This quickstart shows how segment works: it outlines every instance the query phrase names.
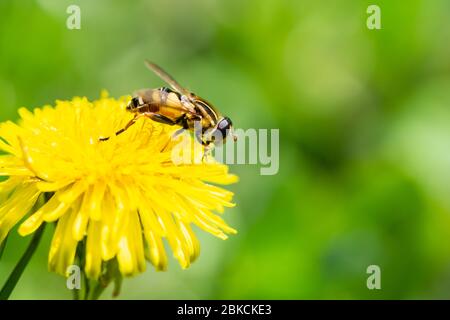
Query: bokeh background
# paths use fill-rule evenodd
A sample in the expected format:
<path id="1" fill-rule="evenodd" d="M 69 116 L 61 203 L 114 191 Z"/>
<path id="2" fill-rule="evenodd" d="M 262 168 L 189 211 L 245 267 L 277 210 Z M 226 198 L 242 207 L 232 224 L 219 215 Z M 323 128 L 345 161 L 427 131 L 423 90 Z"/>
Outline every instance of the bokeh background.
<path id="1" fill-rule="evenodd" d="M 339 0 L 317 1 L 283 0 L 151 0 L 147 1 L 65 0 L 1 0 L 0 5 L 0 120 L 17 119 L 17 109 L 22 106 L 32 108 L 77 96 L 97 97 L 103 88 L 116 98 L 143 87 L 158 87 L 163 83 L 143 67 L 143 59 L 148 58 L 161 64 L 182 83 L 213 102 L 241 128 L 280 128 L 280 170 L 276 176 L 260 176 L 260 165 L 235 165 L 231 168 L 242 180 L 231 188 L 236 194 L 237 207 L 226 211 L 225 219 L 240 232 L 224 242 L 197 229 L 203 249 L 199 260 L 184 272 L 173 258 L 166 273 L 158 273 L 149 265 L 146 273 L 125 281 L 120 299 L 368 299 L 450 298 L 450 33 L 448 0 L 377 0 L 365 1 Z M 52 230 L 47 228 L 44 240 L 13 294 L 12 299 L 71 299 L 64 278 L 47 272 L 47 256 Z M 4 281 L 30 240 L 13 231 L 0 266 L 0 285 Z M 67 7 L 73 3 L 81 7 L 81 30 L 66 29 Z M 368 4 L 381 6 L 382 30 L 367 30 Z M 373 263 L 381 268 L 381 290 L 368 290 L 366 268 Z M 109 290 L 102 298 L 111 298 Z"/>

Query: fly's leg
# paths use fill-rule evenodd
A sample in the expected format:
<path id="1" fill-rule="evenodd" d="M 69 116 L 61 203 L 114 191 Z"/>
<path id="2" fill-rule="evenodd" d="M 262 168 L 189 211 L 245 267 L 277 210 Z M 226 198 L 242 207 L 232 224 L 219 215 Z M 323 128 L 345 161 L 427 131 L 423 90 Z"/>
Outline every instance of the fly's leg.
<path id="1" fill-rule="evenodd" d="M 211 152 L 214 147 L 214 144 L 210 142 L 202 142 L 202 143 L 204 147 L 204 152 L 202 158 L 202 162 L 208 161 L 207 160 L 208 156 L 210 156 Z"/>
<path id="2" fill-rule="evenodd" d="M 129 129 L 130 127 L 136 123 L 136 121 L 140 119 L 144 114 L 136 114 L 133 119 L 129 121 L 125 127 L 118 131 L 117 131 L 115 135 L 117 136 Z M 110 139 L 110 137 L 105 137 L 107 138 L 99 138 L 100 141 L 106 141 Z"/>
<path id="3" fill-rule="evenodd" d="M 204 150 L 202 158 L 202 162 L 203 162 L 208 159 L 206 158 L 209 156 L 210 152 L 213 148 L 213 143 L 207 139 L 205 139 L 203 131 L 201 127 L 197 129 L 195 126 L 194 131 L 194 136 L 198 143 L 200 143 L 204 148 Z M 202 118 L 200 115 L 196 115 L 194 119 L 196 122 L 201 124 Z"/>
<path id="4" fill-rule="evenodd" d="M 149 112 L 145 112 L 147 113 L 143 113 L 143 115 L 153 120 L 154 121 L 159 122 L 164 124 L 173 125 L 177 124 L 177 122 L 163 115 L 155 113 Z"/>
<path id="5" fill-rule="evenodd" d="M 133 119 L 128 122 L 126 126 L 118 131 L 117 131 L 115 135 L 117 136 L 121 134 L 127 130 L 133 125 L 141 118 L 144 117 L 152 119 L 154 121 L 170 125 L 172 125 L 176 124 L 176 122 L 169 118 L 159 114 L 150 112 L 144 112 L 146 113 L 141 113 L 136 115 Z M 106 141 L 110 139 L 110 137 L 106 137 L 108 138 L 101 138 L 98 140 L 102 141 Z"/>
<path id="6" fill-rule="evenodd" d="M 186 130 L 190 129 L 189 128 L 188 118 L 187 118 L 186 114 L 185 114 L 176 119 L 175 124 L 181 126 L 181 128 L 175 131 L 172 136 L 172 140 L 176 138 Z"/>
<path id="7" fill-rule="evenodd" d="M 182 116 L 175 120 L 174 125 L 178 125 L 182 127 L 178 130 L 174 132 L 172 138 L 175 138 L 181 134 L 186 130 L 189 130 L 191 126 L 190 127 L 190 122 L 194 121 L 194 123 L 201 123 L 203 117 L 197 114 L 192 114 L 186 115 L 186 114 Z M 201 131 L 201 126 L 199 129 L 195 124 L 193 130 L 196 139 L 199 143 L 203 144 L 202 137 L 203 135 Z"/>

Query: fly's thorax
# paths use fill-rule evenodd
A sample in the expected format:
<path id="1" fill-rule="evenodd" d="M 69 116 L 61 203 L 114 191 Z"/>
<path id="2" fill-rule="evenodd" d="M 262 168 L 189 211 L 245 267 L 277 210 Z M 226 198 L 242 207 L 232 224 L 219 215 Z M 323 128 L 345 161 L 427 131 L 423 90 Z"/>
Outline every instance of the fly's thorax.
<path id="1" fill-rule="evenodd" d="M 219 113 L 217 111 L 212 105 L 212 104 L 205 100 L 197 96 L 193 101 L 195 108 L 197 112 L 203 119 L 207 124 L 208 128 L 216 125 L 217 122 L 220 117 Z"/>
<path id="2" fill-rule="evenodd" d="M 215 123 L 210 121 L 208 118 L 202 118 L 201 123 L 202 128 L 202 132 L 204 133 L 213 129 L 215 125 Z"/>

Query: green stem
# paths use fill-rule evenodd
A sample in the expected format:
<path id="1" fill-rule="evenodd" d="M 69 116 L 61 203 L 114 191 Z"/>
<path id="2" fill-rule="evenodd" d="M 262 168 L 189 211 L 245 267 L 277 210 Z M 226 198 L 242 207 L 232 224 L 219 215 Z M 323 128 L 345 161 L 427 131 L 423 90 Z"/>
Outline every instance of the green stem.
<path id="1" fill-rule="evenodd" d="M 6 246 L 6 241 L 7 243 L 8 236 L 6 236 L 4 240 L 0 245 L 0 261 L 1 259 L 3 254 Z"/>
<path id="2" fill-rule="evenodd" d="M 103 292 L 106 288 L 108 284 L 103 284 L 99 282 L 101 281 L 91 281 L 95 283 L 91 283 L 91 290 L 88 297 L 87 296 L 87 300 L 98 300 Z"/>
<path id="3" fill-rule="evenodd" d="M 45 227 L 45 223 L 40 226 L 40 227 L 35 233 L 28 247 L 10 275 L 0 292 L 0 300 L 7 300 L 16 286 L 22 274 L 29 262 L 38 246 L 43 234 Z"/>
<path id="4" fill-rule="evenodd" d="M 86 295 L 86 300 L 98 300 L 107 287 L 112 283 L 114 283 L 113 297 L 117 297 L 120 292 L 122 281 L 122 276 L 119 270 L 117 259 L 113 259 L 103 263 L 102 268 L 102 275 L 96 280 L 88 280 L 89 285 L 89 289 Z"/>
<path id="5" fill-rule="evenodd" d="M 79 290 L 75 288 L 75 289 L 72 290 L 73 294 L 72 292 L 73 296 L 73 300 L 80 300 L 80 290 Z"/>

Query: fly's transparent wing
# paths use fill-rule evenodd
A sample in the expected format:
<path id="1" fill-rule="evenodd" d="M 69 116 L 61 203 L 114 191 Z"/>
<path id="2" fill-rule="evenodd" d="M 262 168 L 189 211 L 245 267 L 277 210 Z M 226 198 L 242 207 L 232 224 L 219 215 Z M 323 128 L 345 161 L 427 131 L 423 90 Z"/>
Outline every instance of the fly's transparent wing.
<path id="1" fill-rule="evenodd" d="M 183 95 L 188 96 L 190 96 L 190 92 L 179 84 L 176 80 L 160 67 L 157 65 L 147 60 L 145 60 L 145 62 L 146 66 L 163 80 L 172 87 L 172 89 Z"/>

